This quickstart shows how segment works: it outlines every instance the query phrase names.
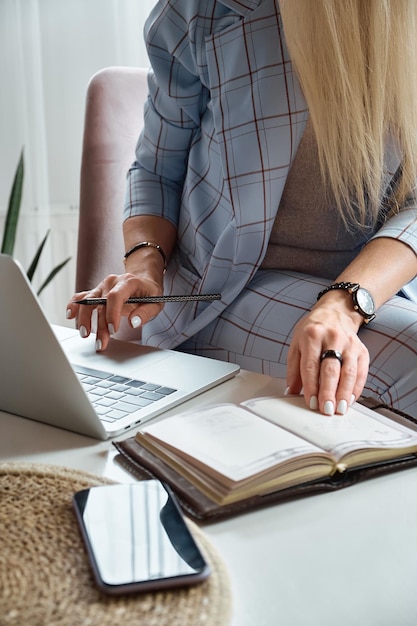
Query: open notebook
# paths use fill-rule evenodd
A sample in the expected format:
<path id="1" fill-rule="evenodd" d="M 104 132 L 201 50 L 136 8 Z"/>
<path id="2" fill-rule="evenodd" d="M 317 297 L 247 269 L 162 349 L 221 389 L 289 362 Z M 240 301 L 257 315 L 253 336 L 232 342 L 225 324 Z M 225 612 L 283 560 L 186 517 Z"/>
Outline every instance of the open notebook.
<path id="1" fill-rule="evenodd" d="M 95 353 L 94 336 L 84 341 L 74 329 L 60 328 L 53 329 L 47 320 L 26 276 L 18 262 L 9 256 L 0 254 L 0 283 L 2 291 L 0 310 L 0 410 L 100 439 L 116 436 L 232 377 L 240 370 L 235 364 L 169 350 L 162 350 L 113 339 L 104 353 Z"/>

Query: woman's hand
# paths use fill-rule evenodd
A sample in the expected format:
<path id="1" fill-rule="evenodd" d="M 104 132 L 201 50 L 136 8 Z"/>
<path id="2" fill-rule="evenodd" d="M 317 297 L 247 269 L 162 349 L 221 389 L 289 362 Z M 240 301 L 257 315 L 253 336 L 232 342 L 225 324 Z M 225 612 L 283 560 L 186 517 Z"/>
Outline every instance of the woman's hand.
<path id="1" fill-rule="evenodd" d="M 97 323 L 96 350 L 101 351 L 106 349 L 110 338 L 119 328 L 122 316 L 128 317 L 130 325 L 134 328 L 139 328 L 157 315 L 162 309 L 163 305 L 159 303 L 141 304 L 125 304 L 129 297 L 158 296 L 163 294 L 162 274 L 158 280 L 143 273 L 139 276 L 135 274 L 126 273 L 121 275 L 109 275 L 95 288 L 89 291 L 76 292 L 67 306 L 67 319 L 76 319 L 76 324 L 82 337 L 88 337 L 91 331 L 93 310 L 97 310 Z M 95 306 L 77 304 L 76 301 L 86 298 L 105 298 L 108 304 Z"/>
<path id="2" fill-rule="evenodd" d="M 164 308 L 162 303 L 136 304 L 124 304 L 131 297 L 158 296 L 163 295 L 164 284 L 163 280 L 166 262 L 170 258 L 176 239 L 176 229 L 170 222 L 163 218 L 145 215 L 130 217 L 123 222 L 123 233 L 126 250 L 131 251 L 125 259 L 126 273 L 119 275 L 108 275 L 95 289 L 76 293 L 67 306 L 67 319 L 76 319 L 77 326 L 82 337 L 88 337 L 91 331 L 93 310 L 97 309 L 97 326 L 96 349 L 100 351 L 107 348 L 110 336 L 119 330 L 121 316 L 127 317 L 131 326 L 138 329 L 156 316 Z M 76 304 L 76 300 L 107 297 L 107 305 L 92 306 Z M 152 242 L 163 250 L 163 254 L 154 246 L 137 246 L 137 243 Z"/>
<path id="3" fill-rule="evenodd" d="M 369 367 L 369 355 L 367 349 L 360 340 L 357 334 L 361 321 L 361 315 L 351 311 L 340 295 L 318 302 L 309 313 L 297 323 L 288 355 L 287 372 L 287 393 L 303 393 L 308 407 L 328 415 L 344 414 L 355 399 L 359 397 L 365 384 Z M 325 350 L 338 351 L 342 356 L 342 365 L 336 357 L 320 359 Z"/>
<path id="4" fill-rule="evenodd" d="M 351 297 L 345 290 L 334 290 L 323 295 L 306 316 L 296 325 L 288 356 L 287 379 L 288 393 L 299 394 L 302 389 L 308 406 L 330 415 L 334 413 L 344 414 L 351 403 L 361 395 L 367 378 L 369 367 L 369 353 L 357 334 L 364 317 L 353 310 Z M 381 237 L 370 241 L 344 271 L 336 278 L 335 282 L 356 282 L 371 290 L 377 309 L 417 274 L 417 256 L 412 248 L 398 240 L 387 237 Z M 335 358 L 320 359 L 325 350 L 337 351 L 342 354 L 342 364 Z"/>

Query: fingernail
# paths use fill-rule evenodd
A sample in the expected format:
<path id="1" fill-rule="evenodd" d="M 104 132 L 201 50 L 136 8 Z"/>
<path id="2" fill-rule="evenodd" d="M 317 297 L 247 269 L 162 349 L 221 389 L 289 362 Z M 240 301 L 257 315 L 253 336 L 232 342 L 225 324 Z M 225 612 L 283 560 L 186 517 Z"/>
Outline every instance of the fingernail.
<path id="1" fill-rule="evenodd" d="M 334 405 L 332 401 L 326 401 L 324 404 L 324 413 L 327 415 L 332 416 L 334 413 Z"/>
<path id="2" fill-rule="evenodd" d="M 133 316 L 130 321 L 131 325 L 133 328 L 138 328 L 140 325 L 141 327 L 142 322 L 141 318 L 138 316 Z"/>
<path id="3" fill-rule="evenodd" d="M 80 326 L 79 331 L 79 333 L 82 338 L 86 338 L 88 335 L 88 334 L 87 330 L 85 326 Z"/>
<path id="4" fill-rule="evenodd" d="M 66 311 L 66 319 L 71 319 L 72 315 L 72 313 L 71 309 L 68 308 Z"/>
<path id="5" fill-rule="evenodd" d="M 310 397 L 309 406 L 310 409 L 315 411 L 316 410 L 318 409 L 318 401 L 317 396 L 314 395 Z"/>
<path id="6" fill-rule="evenodd" d="M 97 351 L 101 351 L 102 349 L 102 341 L 99 339 L 97 339 L 95 343 L 96 352 Z"/>
<path id="7" fill-rule="evenodd" d="M 351 397 L 350 403 L 349 407 L 350 406 L 355 402 L 356 398 L 354 394 L 352 394 Z"/>
<path id="8" fill-rule="evenodd" d="M 108 330 L 110 335 L 114 335 L 115 333 L 115 329 L 113 324 L 111 323 L 109 323 L 108 326 Z"/>
<path id="9" fill-rule="evenodd" d="M 289 392 L 290 388 L 291 387 L 287 386 L 284 391 L 284 396 L 290 395 L 289 394 Z"/>
<path id="10" fill-rule="evenodd" d="M 343 415 L 345 415 L 346 412 L 348 407 L 348 404 L 346 400 L 340 400 L 337 406 L 337 413 Z"/>

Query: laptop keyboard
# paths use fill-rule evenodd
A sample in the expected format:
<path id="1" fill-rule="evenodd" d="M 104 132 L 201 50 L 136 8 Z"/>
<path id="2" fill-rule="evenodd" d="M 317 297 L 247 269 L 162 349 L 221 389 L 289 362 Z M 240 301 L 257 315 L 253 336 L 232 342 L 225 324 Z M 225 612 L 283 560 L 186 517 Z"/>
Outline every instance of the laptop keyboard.
<path id="1" fill-rule="evenodd" d="M 112 423 L 156 402 L 175 392 L 176 389 L 118 375 L 77 365 L 72 365 L 82 385 L 102 422 Z"/>

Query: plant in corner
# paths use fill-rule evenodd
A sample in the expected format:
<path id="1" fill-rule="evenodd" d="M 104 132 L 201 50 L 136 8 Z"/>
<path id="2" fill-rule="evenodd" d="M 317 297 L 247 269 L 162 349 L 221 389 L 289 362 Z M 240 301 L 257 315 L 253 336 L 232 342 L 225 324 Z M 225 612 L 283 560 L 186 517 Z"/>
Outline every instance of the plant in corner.
<path id="1" fill-rule="evenodd" d="M 22 150 L 16 171 L 10 195 L 6 217 L 1 250 L 1 253 L 13 256 L 19 217 L 21 204 L 24 175 L 24 156 Z M 31 281 L 36 270 L 44 247 L 50 232 L 49 229 L 38 248 L 27 272 L 28 279 Z M 51 281 L 60 270 L 67 264 L 71 257 L 70 257 L 52 269 L 37 291 L 38 296 Z"/>

